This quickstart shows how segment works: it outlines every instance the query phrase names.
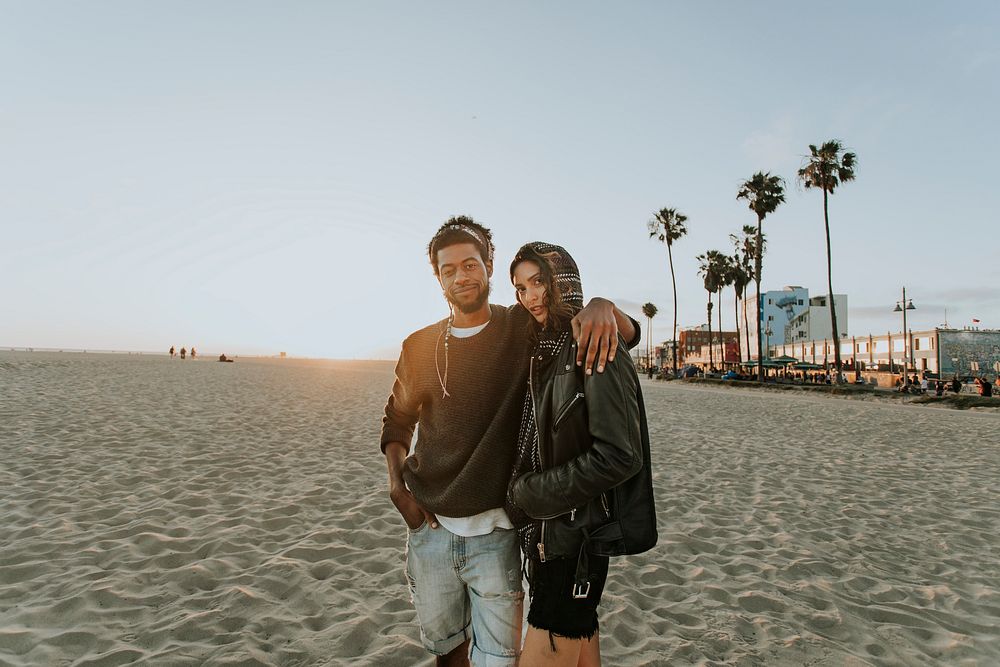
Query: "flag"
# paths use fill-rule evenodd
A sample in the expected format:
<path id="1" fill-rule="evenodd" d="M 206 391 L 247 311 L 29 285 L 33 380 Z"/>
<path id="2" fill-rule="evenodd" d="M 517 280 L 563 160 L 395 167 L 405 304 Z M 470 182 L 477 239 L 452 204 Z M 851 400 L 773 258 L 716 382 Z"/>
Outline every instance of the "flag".
<path id="1" fill-rule="evenodd" d="M 979 319 L 973 318 L 971 322 L 977 324 L 981 322 L 980 321 Z"/>

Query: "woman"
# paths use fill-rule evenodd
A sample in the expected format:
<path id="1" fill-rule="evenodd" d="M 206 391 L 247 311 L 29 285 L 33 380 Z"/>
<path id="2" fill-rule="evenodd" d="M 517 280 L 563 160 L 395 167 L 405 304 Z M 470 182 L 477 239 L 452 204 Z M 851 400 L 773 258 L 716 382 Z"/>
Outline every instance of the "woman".
<path id="1" fill-rule="evenodd" d="M 535 241 L 520 248 L 509 270 L 520 303 L 532 316 L 529 335 L 534 346 L 529 383 L 518 443 L 518 457 L 508 494 L 507 513 L 519 530 L 531 595 L 527 632 L 521 658 L 522 665 L 600 665 L 597 609 L 608 573 L 609 556 L 643 552 L 655 544 L 656 536 L 646 423 L 636 372 L 628 354 L 619 354 L 603 373 L 584 375 L 576 364 L 570 321 L 583 304 L 582 286 L 575 262 L 563 248 Z"/>

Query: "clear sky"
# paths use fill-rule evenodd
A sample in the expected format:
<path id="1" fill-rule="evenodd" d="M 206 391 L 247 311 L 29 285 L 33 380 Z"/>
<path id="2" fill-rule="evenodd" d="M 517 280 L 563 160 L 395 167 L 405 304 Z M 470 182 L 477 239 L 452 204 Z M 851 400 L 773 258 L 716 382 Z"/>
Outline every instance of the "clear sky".
<path id="1" fill-rule="evenodd" d="M 0 2 L 0 346 L 164 350 L 173 344 L 220 352 L 395 358 L 404 335 L 447 314 L 424 252 L 431 233 L 451 214 L 468 213 L 494 230 L 498 248 L 493 301 L 513 302 L 506 264 L 521 242 L 540 239 L 563 244 L 578 258 L 587 294 L 610 297 L 638 318 L 640 303 L 657 304 L 653 339 L 669 338 L 671 297 L 666 247 L 648 239 L 646 223 L 656 209 L 673 206 L 689 216 L 690 234 L 675 245 L 681 326 L 704 321 L 705 299 L 694 256 L 709 249 L 730 250 L 728 236 L 756 219 L 735 197 L 740 181 L 761 169 L 788 178 L 788 202 L 766 220 L 765 290 L 796 284 L 824 293 L 826 270 L 821 193 L 797 188 L 793 176 L 810 144 L 837 137 L 859 156 L 858 175 L 831 198 L 834 290 L 849 294 L 851 335 L 901 329 L 894 305 L 904 284 L 916 307 L 907 317 L 913 329 L 949 324 L 1000 327 L 997 157 L 1000 153 L 1000 5 L 995 2 L 686 3 L 508 2 Z M 723 303 L 724 327 L 733 328 L 731 295 Z"/>

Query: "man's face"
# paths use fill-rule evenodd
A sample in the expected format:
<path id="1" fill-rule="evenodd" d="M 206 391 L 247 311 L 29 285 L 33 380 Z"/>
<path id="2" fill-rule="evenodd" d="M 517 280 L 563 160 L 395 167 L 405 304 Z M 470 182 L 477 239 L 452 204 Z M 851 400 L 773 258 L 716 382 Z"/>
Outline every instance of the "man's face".
<path id="1" fill-rule="evenodd" d="M 476 245 L 472 243 L 462 243 L 448 246 L 438 250 L 437 257 L 438 279 L 447 300 L 463 313 L 475 313 L 487 303 L 490 288 L 489 279 L 492 273 L 492 265 L 483 260 Z"/>

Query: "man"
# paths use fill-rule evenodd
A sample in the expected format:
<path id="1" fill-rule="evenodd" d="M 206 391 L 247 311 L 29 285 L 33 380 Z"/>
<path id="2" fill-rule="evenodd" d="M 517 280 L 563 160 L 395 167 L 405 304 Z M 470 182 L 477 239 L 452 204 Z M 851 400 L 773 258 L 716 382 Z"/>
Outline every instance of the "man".
<path id="1" fill-rule="evenodd" d="M 491 232 L 466 216 L 449 219 L 436 233 L 427 248 L 430 262 L 452 312 L 451 317 L 411 334 L 402 345 L 393 390 L 386 405 L 380 444 L 388 466 L 390 498 L 408 526 L 406 572 L 425 648 L 437 656 L 437 665 L 469 665 L 484 667 L 515 665 L 520 646 L 523 596 L 517 534 L 502 507 L 512 469 L 528 378 L 527 311 L 517 306 L 500 307 L 488 303 L 494 251 Z M 578 342 L 577 363 L 602 373 L 605 362 L 614 358 L 618 328 L 628 340 L 637 337 L 639 325 L 602 299 L 596 299 L 574 319 L 574 336 Z M 416 426 L 419 437 L 412 451 L 409 446 Z"/>

